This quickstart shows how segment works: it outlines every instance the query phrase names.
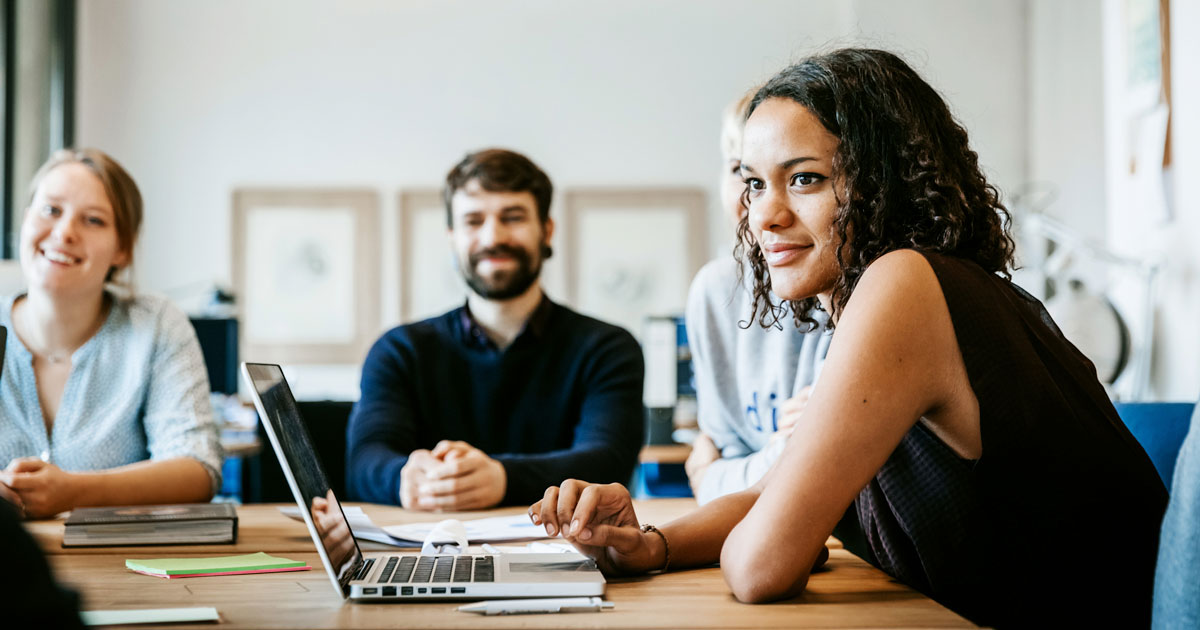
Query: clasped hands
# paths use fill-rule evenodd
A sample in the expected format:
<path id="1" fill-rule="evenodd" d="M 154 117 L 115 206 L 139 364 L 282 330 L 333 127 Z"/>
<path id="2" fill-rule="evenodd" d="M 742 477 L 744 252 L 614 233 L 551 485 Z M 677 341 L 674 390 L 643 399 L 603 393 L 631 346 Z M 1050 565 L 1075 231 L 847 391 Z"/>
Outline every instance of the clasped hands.
<path id="1" fill-rule="evenodd" d="M 49 518 L 61 512 L 72 509 L 77 503 L 77 476 L 37 457 L 14 458 L 5 469 L 0 472 L 0 497 L 12 503 L 25 518 Z"/>
<path id="2" fill-rule="evenodd" d="M 401 472 L 400 497 L 402 506 L 409 509 L 443 511 L 458 511 L 493 507 L 503 500 L 507 487 L 507 474 L 502 464 L 466 442 L 443 440 L 431 450 L 421 449 L 412 452 Z"/>

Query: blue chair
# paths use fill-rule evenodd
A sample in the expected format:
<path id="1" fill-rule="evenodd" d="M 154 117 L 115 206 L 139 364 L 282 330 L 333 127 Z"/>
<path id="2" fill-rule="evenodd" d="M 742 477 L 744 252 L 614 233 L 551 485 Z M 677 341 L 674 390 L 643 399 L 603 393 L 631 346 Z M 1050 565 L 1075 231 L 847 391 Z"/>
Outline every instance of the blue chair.
<path id="1" fill-rule="evenodd" d="M 1122 403 L 1118 402 L 1114 404 L 1118 413 L 1130 431 L 1148 454 L 1167 488 L 1171 487 L 1177 456 L 1188 430 L 1191 417 L 1196 404 L 1191 402 L 1179 403 L 1174 402 Z"/>
<path id="2" fill-rule="evenodd" d="M 650 498 L 676 498 L 693 496 L 683 464 L 676 463 L 642 462 L 636 467 L 630 487 L 632 496 L 639 499 Z"/>

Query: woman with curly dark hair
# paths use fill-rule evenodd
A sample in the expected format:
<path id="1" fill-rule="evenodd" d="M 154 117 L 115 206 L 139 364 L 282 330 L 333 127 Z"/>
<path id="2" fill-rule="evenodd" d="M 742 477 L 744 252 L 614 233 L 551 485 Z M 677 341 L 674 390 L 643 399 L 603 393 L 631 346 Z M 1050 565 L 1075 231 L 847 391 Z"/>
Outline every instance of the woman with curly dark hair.
<path id="1" fill-rule="evenodd" d="M 740 254 L 754 270 L 757 318 L 765 326 L 819 303 L 836 329 L 821 376 L 780 460 L 757 486 L 722 498 L 668 525 L 639 528 L 627 490 L 567 480 L 531 508 L 531 518 L 597 560 L 606 572 L 624 574 L 708 564 L 718 560 L 734 596 L 745 602 L 773 601 L 802 593 L 812 568 L 828 557 L 823 543 L 850 504 L 855 504 L 874 565 L 979 624 L 1002 626 L 1148 626 L 1159 521 L 1167 494 L 1150 460 L 1119 419 L 1087 359 L 1064 338 L 1038 301 L 1008 281 L 1014 254 L 1006 210 L 982 173 L 964 131 L 937 93 L 895 54 L 850 48 L 807 59 L 775 76 L 755 96 L 745 128 L 742 161 L 748 216 L 742 220 Z M 771 291 L 787 303 L 770 304 Z"/>

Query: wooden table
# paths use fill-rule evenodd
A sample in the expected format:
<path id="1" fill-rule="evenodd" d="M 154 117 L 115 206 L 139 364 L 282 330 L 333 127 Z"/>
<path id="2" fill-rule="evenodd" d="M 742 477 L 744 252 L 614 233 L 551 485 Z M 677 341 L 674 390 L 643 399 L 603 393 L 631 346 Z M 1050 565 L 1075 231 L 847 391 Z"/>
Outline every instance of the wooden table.
<path id="1" fill-rule="evenodd" d="M 831 557 L 826 569 L 814 574 L 803 597 L 779 603 L 753 606 L 734 601 L 717 568 L 705 568 L 652 576 L 609 580 L 606 598 L 616 604 L 615 609 L 598 613 L 488 617 L 456 612 L 457 603 L 407 604 L 368 604 L 343 602 L 324 572 L 304 525 L 281 515 L 275 505 L 239 506 L 239 541 L 231 545 L 62 549 L 62 521 L 28 522 L 30 530 L 46 552 L 59 580 L 81 592 L 85 610 L 212 606 L 220 612 L 221 624 L 172 625 L 181 628 L 482 628 L 970 628 L 974 625 L 933 601 L 895 581 L 844 550 L 835 539 L 830 539 Z M 124 559 L 249 553 L 260 550 L 311 563 L 313 571 L 168 580 L 127 572 Z M 660 499 L 637 502 L 637 513 L 643 522 L 664 523 L 694 507 L 693 499 Z M 379 526 L 451 516 L 407 512 L 399 508 L 366 504 L 363 508 Z M 451 515 L 457 518 L 473 518 L 525 512 L 522 507 Z M 393 549 L 374 543 L 359 543 L 365 551 Z"/>
<path id="2" fill-rule="evenodd" d="M 672 444 L 668 445 L 647 445 L 642 448 L 639 454 L 639 463 L 645 463 L 672 464 L 681 464 L 685 463 L 691 451 L 691 445 L 685 444 Z"/>

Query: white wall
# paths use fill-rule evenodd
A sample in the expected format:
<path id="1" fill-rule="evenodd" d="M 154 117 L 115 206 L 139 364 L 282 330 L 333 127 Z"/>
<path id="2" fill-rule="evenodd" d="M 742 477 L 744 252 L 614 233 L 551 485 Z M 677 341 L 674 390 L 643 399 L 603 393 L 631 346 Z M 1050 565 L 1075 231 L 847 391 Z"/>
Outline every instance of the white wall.
<path id="1" fill-rule="evenodd" d="M 847 41 L 901 52 L 945 97 L 954 113 L 968 130 L 972 144 L 990 181 L 1006 193 L 1017 189 L 1027 178 L 1027 131 L 1028 127 L 1026 66 L 1027 50 L 1027 7 L 1024 1 L 993 2 L 941 0 L 854 0 L 854 38 Z"/>
<path id="2" fill-rule="evenodd" d="M 1196 246 L 1200 235 L 1200 79 L 1194 69 L 1200 61 L 1200 2 L 1172 2 L 1171 22 L 1173 105 L 1171 126 L 1173 158 L 1164 195 L 1172 215 L 1164 218 L 1154 198 L 1155 191 L 1141 183 L 1130 172 L 1130 158 L 1137 152 L 1129 124 L 1130 97 L 1125 70 L 1125 4 L 1119 0 L 1104 0 L 1103 9 L 1106 167 L 1104 176 L 1107 206 L 1107 246 L 1123 255 L 1161 263 L 1155 314 L 1156 333 L 1150 377 L 1152 398 L 1167 400 L 1196 400 L 1200 395 L 1200 247 Z M 1138 299 L 1136 287 L 1117 297 L 1132 302 Z"/>
<path id="3" fill-rule="evenodd" d="M 1162 333 L 1156 346 L 1157 358 L 1152 374 L 1158 395 L 1164 399 L 1193 400 L 1200 398 L 1200 74 L 1195 70 L 1200 64 L 1200 2 L 1176 1 L 1171 6 L 1172 47 L 1171 51 L 1173 116 L 1172 121 L 1173 175 L 1174 194 L 1172 203 L 1176 221 L 1157 243 L 1168 264 L 1163 280 L 1158 325 Z"/>
<path id="4" fill-rule="evenodd" d="M 1101 244 L 1106 238 L 1104 171 L 1105 167 L 1102 14 L 1096 0 L 1057 0 L 1052 2 L 1033 2 L 1029 4 L 1028 111 L 1029 120 L 1027 152 L 1029 185 L 1052 196 L 1039 196 L 1037 201 L 1049 202 L 1044 211 L 1076 229 L 1085 238 Z"/>
<path id="5" fill-rule="evenodd" d="M 525 151 L 546 169 L 558 187 L 654 185 L 703 187 L 710 192 L 710 248 L 715 256 L 728 253 L 728 227 L 716 206 L 719 113 L 729 100 L 791 61 L 822 45 L 863 42 L 903 52 L 944 93 L 968 127 L 987 170 L 1002 188 L 1015 187 L 1026 179 L 1026 2 L 931 0 L 897 3 L 880 0 L 845 2 L 761 0 L 739 6 L 707 0 L 585 2 L 578 0 L 511 3 L 276 0 L 90 0 L 79 5 L 77 136 L 79 143 L 103 148 L 124 162 L 140 183 L 149 209 L 136 265 L 140 288 L 183 295 L 188 287 L 230 280 L 230 193 L 239 186 L 367 186 L 381 191 L 383 203 L 383 325 L 396 324 L 400 314 L 393 200 L 399 188 L 436 186 L 464 151 L 494 144 Z M 331 383 L 330 390 L 352 396 L 357 372 L 349 368 L 309 379 Z M 549 288 L 561 293 L 561 278 Z"/>

